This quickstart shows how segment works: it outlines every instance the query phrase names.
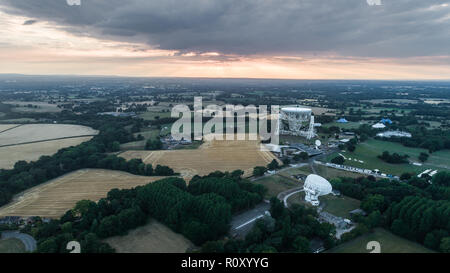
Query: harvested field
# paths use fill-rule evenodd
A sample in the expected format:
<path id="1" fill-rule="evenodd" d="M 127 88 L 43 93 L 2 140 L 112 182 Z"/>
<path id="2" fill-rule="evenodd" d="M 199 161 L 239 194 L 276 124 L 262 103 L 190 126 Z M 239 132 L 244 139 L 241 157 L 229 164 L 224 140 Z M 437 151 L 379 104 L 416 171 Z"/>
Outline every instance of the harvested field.
<path id="1" fill-rule="evenodd" d="M 185 253 L 187 249 L 194 246 L 191 242 L 180 234 L 176 233 L 166 226 L 152 219 L 148 224 L 131 231 L 127 235 L 112 237 L 104 240 L 119 253 Z"/>
<path id="2" fill-rule="evenodd" d="M 49 124 L 29 124 L 27 125 L 22 125 L 10 130 L 5 131 L 0 134 L 0 146 L 26 143 L 50 140 L 64 138 L 82 136 L 90 136 L 98 134 L 99 132 L 89 127 L 77 125 Z"/>
<path id="3" fill-rule="evenodd" d="M 157 180 L 162 179 L 162 177 L 152 177 L 138 176 L 123 172 L 118 171 L 95 169 L 84 169 L 73 172 L 50 181 L 46 183 L 32 188 L 16 196 L 11 203 L 0 208 L 0 217 L 7 216 L 21 216 L 23 217 L 36 216 L 55 218 L 59 217 L 74 206 L 78 201 L 86 199 L 96 201 L 106 196 L 111 189 L 117 188 L 121 189 L 126 188 L 132 188 L 140 185 L 144 185 Z"/>
<path id="4" fill-rule="evenodd" d="M 12 146 L 0 147 L 0 169 L 12 169 L 17 161 L 24 160 L 29 162 L 38 160 L 41 156 L 46 155 L 52 155 L 56 153 L 60 149 L 81 144 L 83 142 L 89 141 L 93 137 L 76 137 L 78 138 L 73 138 L 41 142 L 28 144 L 16 145 Z"/>
<path id="5" fill-rule="evenodd" d="M 3 131 L 10 130 L 12 128 L 19 126 L 18 124 L 0 124 L 0 133 L 5 132 Z"/>
<path id="6" fill-rule="evenodd" d="M 60 108 L 58 108 L 57 104 L 51 104 L 46 102 L 32 101 L 25 102 L 21 101 L 8 101 L 3 103 L 8 104 L 9 104 L 14 106 L 13 110 L 14 112 L 35 113 L 43 113 L 47 112 L 54 113 L 60 112 L 63 110 Z M 32 108 L 27 106 L 32 105 Z"/>
<path id="7" fill-rule="evenodd" d="M 206 175 L 215 171 L 231 171 L 239 169 L 243 170 L 246 176 L 251 176 L 254 166 L 265 166 L 277 157 L 267 150 L 261 151 L 259 141 L 252 141 L 248 140 L 242 141 L 224 141 L 214 140 L 203 143 L 198 149 L 190 150 L 175 150 L 153 151 L 127 151 L 119 155 L 128 160 L 135 158 L 139 158 L 148 164 L 169 166 L 184 177 L 188 179 L 195 175 Z"/>

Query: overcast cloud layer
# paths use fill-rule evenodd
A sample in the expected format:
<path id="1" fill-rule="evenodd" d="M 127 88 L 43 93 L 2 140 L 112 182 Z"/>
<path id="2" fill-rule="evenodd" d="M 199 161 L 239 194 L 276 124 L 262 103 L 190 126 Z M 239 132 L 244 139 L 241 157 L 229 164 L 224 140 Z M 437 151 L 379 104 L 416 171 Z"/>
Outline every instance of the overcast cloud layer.
<path id="1" fill-rule="evenodd" d="M 382 6 L 369 6 L 366 0 L 181 0 L 82 0 L 81 6 L 68 6 L 65 0 L 0 0 L 3 10 L 7 13 L 26 16 L 31 20 L 52 22 L 72 33 L 122 41 L 143 42 L 153 47 L 184 52 L 218 52 L 226 54 L 247 55 L 259 54 L 266 55 L 317 54 L 325 53 L 346 56 L 383 57 L 450 56 L 450 1 L 426 0 L 382 0 Z"/>

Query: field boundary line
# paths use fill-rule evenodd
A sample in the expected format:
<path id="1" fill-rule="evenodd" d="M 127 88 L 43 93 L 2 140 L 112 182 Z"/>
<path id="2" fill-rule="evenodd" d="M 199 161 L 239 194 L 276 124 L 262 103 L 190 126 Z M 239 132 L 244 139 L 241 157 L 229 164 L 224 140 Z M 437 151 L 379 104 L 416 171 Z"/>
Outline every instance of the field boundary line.
<path id="1" fill-rule="evenodd" d="M 19 125 L 6 129 L 2 131 L 0 131 L 0 134 L 6 132 L 10 130 L 12 130 L 24 125 L 25 124 L 19 124 Z"/>
<path id="2" fill-rule="evenodd" d="M 93 137 L 97 135 L 92 134 L 90 135 L 86 135 L 72 136 L 57 138 L 51 139 L 41 140 L 26 142 L 11 144 L 0 145 L 0 148 L 7 147 L 24 145 L 28 144 L 32 144 L 46 142 L 61 140 L 77 138 L 88 137 Z"/>

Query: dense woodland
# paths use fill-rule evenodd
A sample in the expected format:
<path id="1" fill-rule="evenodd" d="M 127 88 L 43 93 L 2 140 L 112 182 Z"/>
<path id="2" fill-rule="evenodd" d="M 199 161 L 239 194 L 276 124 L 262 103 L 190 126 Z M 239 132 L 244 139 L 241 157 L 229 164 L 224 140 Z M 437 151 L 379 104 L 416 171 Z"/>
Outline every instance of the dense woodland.
<path id="1" fill-rule="evenodd" d="M 378 180 L 367 178 L 352 179 L 346 178 L 335 179 L 331 181 L 334 188 L 340 190 L 342 194 L 361 200 L 361 208 L 367 212 L 370 216 L 356 220 L 364 224 L 363 228 L 372 228 L 378 226 L 382 226 L 403 237 L 420 243 L 431 249 L 444 252 L 450 252 L 450 212 L 450 173 L 442 172 L 435 175 L 430 183 L 424 178 L 412 177 L 408 180 L 403 182 L 385 180 L 387 179 Z M 361 228 L 348 234 L 343 239 L 350 239 L 359 234 Z"/>
<path id="2" fill-rule="evenodd" d="M 326 223 L 321 223 L 316 219 L 317 215 L 317 211 L 313 208 L 309 208 L 296 204 L 288 209 L 284 207 L 283 203 L 276 198 L 272 198 L 271 203 L 270 216 L 268 215 L 261 219 L 257 220 L 251 231 L 247 234 L 244 240 L 235 239 L 214 241 L 207 242 L 202 247 L 201 251 L 205 253 L 269 253 L 286 252 L 307 253 L 311 252 L 311 241 L 318 238 L 324 242 L 326 248 L 331 248 L 335 243 L 334 237 L 335 233 L 335 228 L 332 224 Z"/>
<path id="3" fill-rule="evenodd" d="M 107 196 L 96 203 L 88 200 L 81 200 L 77 205 L 58 220 L 54 220 L 49 223 L 40 223 L 35 227 L 28 226 L 29 231 L 38 241 L 38 252 L 68 252 L 65 248 L 68 241 L 75 240 L 80 241 L 83 252 L 93 253 L 102 252 L 113 252 L 114 250 L 99 240 L 112 236 L 126 234 L 129 230 L 145 224 L 151 217 L 165 224 L 176 232 L 181 233 L 197 245 L 201 245 L 207 241 L 216 240 L 227 234 L 232 215 L 238 211 L 251 208 L 262 200 L 265 190 L 262 186 L 252 184 L 241 178 L 243 171 L 236 171 L 232 173 L 224 173 L 216 172 L 206 177 L 197 177 L 188 187 L 183 179 L 174 177 L 163 179 L 147 185 L 125 190 L 112 189 Z"/>

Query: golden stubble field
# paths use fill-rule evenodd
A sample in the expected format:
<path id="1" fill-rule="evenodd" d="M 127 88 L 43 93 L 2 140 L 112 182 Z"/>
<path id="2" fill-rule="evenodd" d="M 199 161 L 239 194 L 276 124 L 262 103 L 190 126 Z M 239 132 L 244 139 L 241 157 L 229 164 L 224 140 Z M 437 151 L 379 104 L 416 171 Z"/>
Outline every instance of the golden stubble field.
<path id="1" fill-rule="evenodd" d="M 25 125 L 15 124 L 7 125 L 0 125 L 0 169 L 11 169 L 17 161 L 23 160 L 28 162 L 37 160 L 44 155 L 53 155 L 60 149 L 72 146 L 76 146 L 91 139 L 98 131 L 86 126 L 57 124 L 33 124 Z"/>
<path id="2" fill-rule="evenodd" d="M 18 124 L 0 124 L 0 133 L 5 132 L 3 131 L 10 130 L 12 128 L 19 126 Z"/>
<path id="3" fill-rule="evenodd" d="M 18 126 L 10 130 L 4 131 L 0 134 L 0 146 L 7 145 L 17 144 L 40 141 L 44 141 L 54 139 L 71 137 L 86 136 L 90 136 L 98 134 L 98 131 L 93 129 L 89 127 L 77 125 L 55 124 L 30 124 Z"/>
<path id="4" fill-rule="evenodd" d="M 12 169 L 15 163 L 20 160 L 24 160 L 28 162 L 38 160 L 41 156 L 48 155 L 52 155 L 56 153 L 60 149 L 72 146 L 76 146 L 84 142 L 88 141 L 93 137 L 76 137 L 78 138 L 73 138 L 58 140 L 27 144 L 25 144 L 14 146 L 0 147 L 0 169 Z"/>
<path id="5" fill-rule="evenodd" d="M 147 184 L 163 178 L 164 177 L 153 177 L 137 176 L 124 172 L 108 170 L 94 169 L 83 169 L 65 175 L 38 186 L 32 188 L 16 196 L 11 203 L 0 208 L 0 217 L 9 216 L 20 216 L 24 217 L 37 216 L 52 218 L 57 218 L 61 216 L 68 210 L 74 207 L 78 201 L 87 199 L 88 200 L 97 201 L 106 196 L 109 191 L 114 188 L 125 189 Z"/>
<path id="6" fill-rule="evenodd" d="M 128 160 L 135 158 L 140 158 L 147 164 L 152 164 L 155 168 L 157 164 L 171 167 L 183 177 L 189 179 L 196 175 L 206 175 L 215 171 L 233 171 L 239 169 L 244 170 L 244 176 L 251 176 L 254 166 L 265 166 L 275 159 L 278 160 L 271 152 L 266 149 L 261 149 L 260 141 L 254 140 L 237 140 L 233 141 L 223 140 L 208 141 L 201 145 L 199 149 L 191 150 L 175 150 L 153 151 L 127 151 L 118 155 Z"/>
<path id="7" fill-rule="evenodd" d="M 117 236 L 105 239 L 105 241 L 119 253 L 185 253 L 190 248 L 194 247 L 194 244 L 180 234 L 176 233 L 166 226 L 153 219 L 146 225 L 130 231 L 126 236 Z"/>

